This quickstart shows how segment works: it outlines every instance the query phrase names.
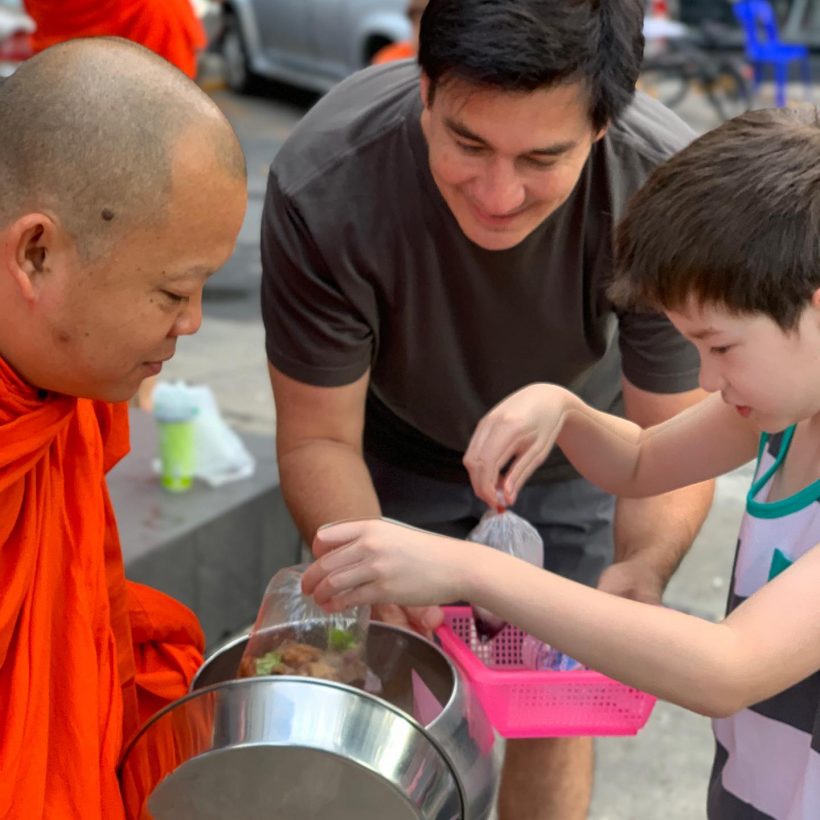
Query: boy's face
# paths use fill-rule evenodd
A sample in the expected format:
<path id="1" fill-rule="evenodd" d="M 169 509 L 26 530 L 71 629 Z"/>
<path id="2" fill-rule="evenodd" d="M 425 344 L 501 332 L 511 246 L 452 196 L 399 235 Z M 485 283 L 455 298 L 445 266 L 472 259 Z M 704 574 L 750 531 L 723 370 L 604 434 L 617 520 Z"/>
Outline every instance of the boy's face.
<path id="1" fill-rule="evenodd" d="M 733 406 L 759 430 L 774 433 L 820 413 L 820 299 L 817 294 L 802 314 L 795 330 L 786 334 L 771 318 L 761 314 L 733 314 L 718 306 L 691 304 L 681 311 L 666 311 L 670 320 L 680 332 L 697 347 L 700 357 L 700 386 L 708 392 L 720 392 L 724 401 Z"/>
<path id="2" fill-rule="evenodd" d="M 437 87 L 432 104 L 428 105 L 429 81 L 422 75 L 421 93 L 425 107 L 420 121 L 428 144 L 430 171 L 446 203 L 464 234 L 475 244 L 487 250 L 506 250 L 520 243 L 564 203 L 576 185 L 594 142 L 605 133 L 594 129 L 590 120 L 588 93 L 581 82 L 523 93 L 478 87 L 455 79 Z"/>

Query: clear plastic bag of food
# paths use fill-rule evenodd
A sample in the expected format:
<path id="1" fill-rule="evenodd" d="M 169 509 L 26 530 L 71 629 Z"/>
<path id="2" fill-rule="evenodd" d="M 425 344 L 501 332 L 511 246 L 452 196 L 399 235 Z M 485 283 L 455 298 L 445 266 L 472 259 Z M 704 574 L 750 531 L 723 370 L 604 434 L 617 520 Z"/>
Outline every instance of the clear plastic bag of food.
<path id="1" fill-rule="evenodd" d="M 467 540 L 485 545 L 531 563 L 542 568 L 544 549 L 543 541 L 537 530 L 527 521 L 516 514 L 500 506 L 495 509 L 490 509 L 483 515 L 478 524 L 467 536 Z M 476 606 L 472 608 L 478 637 L 482 642 L 491 640 L 506 626 L 506 622 L 488 610 Z"/>
<path id="2" fill-rule="evenodd" d="M 239 678 L 266 675 L 292 675 L 318 678 L 362 687 L 370 691 L 378 691 L 379 681 L 368 668 L 365 659 L 367 634 L 370 620 L 370 608 L 366 606 L 353 608 L 339 613 L 327 613 L 314 602 L 313 598 L 302 593 L 301 581 L 308 564 L 283 568 L 274 575 L 267 587 L 239 667 Z"/>

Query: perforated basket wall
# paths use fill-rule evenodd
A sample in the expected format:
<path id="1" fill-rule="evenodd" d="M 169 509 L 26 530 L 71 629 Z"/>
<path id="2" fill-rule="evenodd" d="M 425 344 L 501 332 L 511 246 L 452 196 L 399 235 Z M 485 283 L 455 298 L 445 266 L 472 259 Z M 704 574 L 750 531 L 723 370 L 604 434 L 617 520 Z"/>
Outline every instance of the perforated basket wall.
<path id="1" fill-rule="evenodd" d="M 492 641 L 482 645 L 477 636 L 469 607 L 445 607 L 445 622 L 436 633 L 443 648 L 458 664 L 468 679 L 494 727 L 502 736 L 513 738 L 583 735 L 592 736 L 636 734 L 645 724 L 655 703 L 654 697 L 590 670 L 565 672 L 535 671 L 524 667 L 521 658 L 521 645 L 526 633 L 509 625 Z"/>

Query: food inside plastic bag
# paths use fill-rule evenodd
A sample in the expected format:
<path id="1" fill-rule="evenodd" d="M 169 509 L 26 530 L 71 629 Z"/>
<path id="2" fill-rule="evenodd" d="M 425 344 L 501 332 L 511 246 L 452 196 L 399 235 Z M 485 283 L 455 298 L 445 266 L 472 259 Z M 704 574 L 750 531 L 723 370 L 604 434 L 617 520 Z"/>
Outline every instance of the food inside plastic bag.
<path id="1" fill-rule="evenodd" d="M 284 568 L 275 574 L 269 583 L 238 669 L 239 678 L 269 675 L 292 675 L 318 678 L 362 687 L 374 693 L 380 689 L 380 680 L 368 669 L 365 659 L 366 638 L 370 620 L 370 607 L 358 607 L 339 613 L 326 613 L 308 596 L 303 595 L 301 587 L 302 576 L 308 564 Z"/>
<path id="2" fill-rule="evenodd" d="M 483 515 L 478 524 L 467 537 L 467 540 L 485 545 L 529 562 L 539 567 L 543 566 L 544 543 L 537 530 L 528 522 L 514 513 L 500 507 L 496 509 L 490 509 Z M 479 639 L 483 642 L 491 640 L 506 626 L 506 622 L 486 609 L 474 606 L 472 610 Z"/>

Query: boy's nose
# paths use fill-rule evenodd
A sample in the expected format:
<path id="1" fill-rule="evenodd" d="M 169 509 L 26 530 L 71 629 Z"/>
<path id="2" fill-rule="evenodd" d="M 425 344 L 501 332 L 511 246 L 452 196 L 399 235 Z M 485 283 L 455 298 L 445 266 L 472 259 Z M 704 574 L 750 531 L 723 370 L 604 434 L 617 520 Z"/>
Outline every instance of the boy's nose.
<path id="1" fill-rule="evenodd" d="M 711 393 L 722 391 L 725 385 L 725 381 L 716 368 L 708 367 L 702 363 L 699 373 L 699 384 L 702 390 Z"/>

